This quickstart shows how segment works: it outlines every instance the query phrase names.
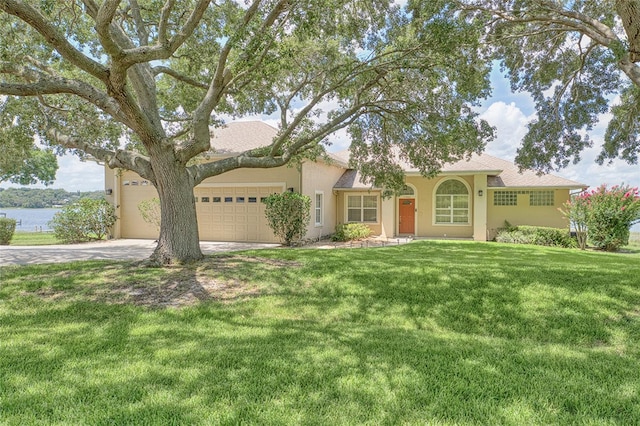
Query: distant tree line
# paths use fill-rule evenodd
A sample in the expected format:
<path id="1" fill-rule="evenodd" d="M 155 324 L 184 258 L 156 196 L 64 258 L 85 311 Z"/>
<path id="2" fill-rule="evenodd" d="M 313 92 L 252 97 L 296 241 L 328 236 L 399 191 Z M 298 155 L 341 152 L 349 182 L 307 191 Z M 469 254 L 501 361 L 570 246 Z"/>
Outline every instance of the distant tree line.
<path id="1" fill-rule="evenodd" d="M 0 188 L 0 207 L 29 208 L 43 208 L 66 205 L 74 202 L 82 198 L 100 199 L 104 197 L 104 191 L 76 192 L 68 192 L 63 189 L 53 189 L 49 188 L 45 189 L 23 188 Z"/>

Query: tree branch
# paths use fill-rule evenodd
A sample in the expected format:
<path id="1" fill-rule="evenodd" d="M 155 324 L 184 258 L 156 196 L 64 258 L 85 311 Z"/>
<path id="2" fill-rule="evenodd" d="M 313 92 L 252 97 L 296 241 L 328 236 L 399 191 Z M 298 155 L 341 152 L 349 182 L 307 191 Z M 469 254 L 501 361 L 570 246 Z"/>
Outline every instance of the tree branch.
<path id="1" fill-rule="evenodd" d="M 132 129 L 133 124 L 126 115 L 124 115 L 118 104 L 106 94 L 100 91 L 91 85 L 79 80 L 75 80 L 54 76 L 26 68 L 12 63 L 0 62 L 0 74 L 10 74 L 21 77 L 29 83 L 0 83 L 0 94 L 18 96 L 36 96 L 58 94 L 73 94 L 89 102 L 122 123 Z"/>
<path id="2" fill-rule="evenodd" d="M 73 137 L 62 133 L 53 127 L 49 127 L 46 132 L 48 136 L 54 140 L 60 145 L 66 148 L 80 150 L 103 162 L 112 168 L 120 168 L 134 171 L 142 177 L 155 183 L 155 176 L 153 172 L 149 158 L 133 151 L 119 150 L 113 151 L 106 149 L 84 142 L 82 139 Z"/>
<path id="3" fill-rule="evenodd" d="M 38 10 L 20 1 L 10 0 L 0 0 L 0 10 L 17 17 L 22 20 L 38 32 L 63 58 L 79 68 L 102 81 L 108 81 L 108 71 L 106 67 L 84 55 L 70 43 L 66 39 L 64 35 L 59 33 L 57 29 L 52 25 L 48 21 Z"/>
<path id="4" fill-rule="evenodd" d="M 166 74 L 171 76 L 177 80 L 192 86 L 206 90 L 209 86 L 208 84 L 200 82 L 194 79 L 180 73 L 168 67 L 164 66 L 157 66 L 152 68 L 153 75 Z"/>

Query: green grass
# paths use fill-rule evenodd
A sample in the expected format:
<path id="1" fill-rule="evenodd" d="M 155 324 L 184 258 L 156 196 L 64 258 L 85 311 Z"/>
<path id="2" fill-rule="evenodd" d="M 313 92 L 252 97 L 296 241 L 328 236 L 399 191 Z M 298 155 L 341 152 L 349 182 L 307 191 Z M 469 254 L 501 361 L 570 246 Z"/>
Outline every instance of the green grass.
<path id="1" fill-rule="evenodd" d="M 7 424 L 455 424 L 640 424 L 640 254 L 617 254 L 492 243 L 421 241 L 406 245 L 376 249 L 279 249 L 213 257 L 193 266 L 165 269 L 139 268 L 127 263 L 97 262 L 0 268 L 0 423 Z"/>
<path id="2" fill-rule="evenodd" d="M 19 246 L 28 246 L 49 245 L 62 244 L 55 236 L 52 232 L 15 232 L 11 241 L 10 240 L 10 245 Z"/>

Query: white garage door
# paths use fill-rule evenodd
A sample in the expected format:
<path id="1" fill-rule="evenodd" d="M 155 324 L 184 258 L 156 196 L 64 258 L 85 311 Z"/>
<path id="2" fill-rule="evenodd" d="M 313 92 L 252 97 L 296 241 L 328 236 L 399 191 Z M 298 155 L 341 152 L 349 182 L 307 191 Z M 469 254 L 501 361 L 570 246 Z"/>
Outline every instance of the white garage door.
<path id="1" fill-rule="evenodd" d="M 282 187 L 274 186 L 254 187 L 249 186 L 245 187 L 195 187 L 194 193 L 198 218 L 199 233 L 201 240 L 220 241 L 276 242 L 278 242 L 268 225 L 265 216 L 265 205 L 261 200 L 270 194 L 282 192 Z"/>

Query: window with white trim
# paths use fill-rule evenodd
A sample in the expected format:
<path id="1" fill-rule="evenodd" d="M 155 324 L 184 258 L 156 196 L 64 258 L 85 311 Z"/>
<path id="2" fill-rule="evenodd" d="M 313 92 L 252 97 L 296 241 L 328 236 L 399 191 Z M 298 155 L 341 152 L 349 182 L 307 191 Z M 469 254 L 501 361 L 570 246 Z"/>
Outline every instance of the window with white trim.
<path id="1" fill-rule="evenodd" d="M 448 179 L 440 184 L 437 188 L 435 198 L 435 224 L 469 224 L 469 191 L 464 183 L 456 179 Z"/>
<path id="2" fill-rule="evenodd" d="M 316 191 L 315 196 L 315 207 L 314 205 L 315 213 L 315 226 L 323 226 L 323 217 L 324 199 L 324 195 L 322 191 Z"/>
<path id="3" fill-rule="evenodd" d="M 378 222 L 378 195 L 347 195 L 347 222 L 353 222 L 376 223 Z"/>

